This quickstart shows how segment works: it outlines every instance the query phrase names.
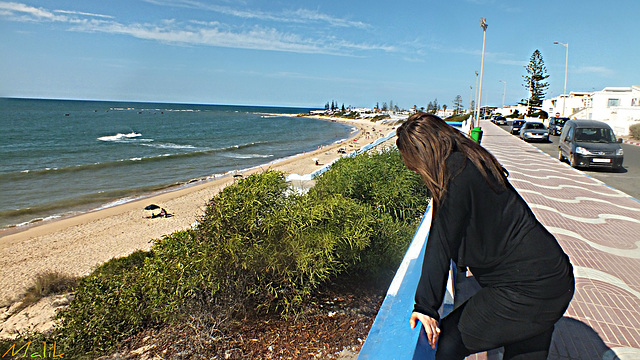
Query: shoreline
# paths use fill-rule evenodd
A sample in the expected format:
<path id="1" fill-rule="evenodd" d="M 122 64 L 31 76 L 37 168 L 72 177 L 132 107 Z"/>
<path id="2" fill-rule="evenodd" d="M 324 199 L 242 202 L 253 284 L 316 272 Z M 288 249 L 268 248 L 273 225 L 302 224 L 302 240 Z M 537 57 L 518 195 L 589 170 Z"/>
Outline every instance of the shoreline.
<path id="1" fill-rule="evenodd" d="M 12 220 L 0 225 L 0 238 L 37 226 L 88 213 L 108 208 L 173 191 L 196 184 L 210 181 L 250 170 L 254 168 L 273 166 L 282 161 L 314 151 L 312 148 L 305 151 L 288 155 L 275 159 L 263 159 L 264 163 L 248 164 L 243 164 L 238 167 L 228 166 L 221 168 L 219 172 L 199 175 L 174 180 L 174 181 L 147 187 L 115 189 L 116 192 L 120 192 L 121 196 L 106 197 L 100 200 L 91 200 L 74 202 L 74 199 L 59 208 L 56 203 L 53 208 L 58 207 L 55 211 L 38 210 L 39 205 L 34 206 L 35 212 L 28 216 L 19 216 Z M 352 124 L 342 122 L 345 126 L 346 133 L 343 138 L 334 138 L 330 144 L 346 141 L 354 136 L 358 129 Z M 255 112 L 262 117 L 287 117 L 291 118 L 310 117 L 299 113 L 289 113 Z M 31 208 L 27 207 L 23 209 L 16 209 L 16 213 L 25 209 L 28 213 Z M 316 118 L 320 120 L 328 120 L 321 118 Z M 10 219 L 12 214 L 7 215 Z"/>
<path id="2" fill-rule="evenodd" d="M 125 256 L 137 250 L 151 249 L 152 241 L 172 232 L 187 229 L 204 214 L 207 202 L 221 190 L 234 182 L 233 174 L 248 175 L 270 169 L 281 171 L 287 174 L 309 174 L 343 156 L 336 151 L 343 146 L 350 152 L 375 141 L 380 133 L 387 134 L 392 131 L 393 126 L 361 119 L 355 120 L 322 116 L 310 116 L 319 119 L 341 122 L 355 127 L 355 131 L 346 140 L 321 147 L 316 150 L 302 153 L 250 168 L 231 171 L 221 176 L 209 176 L 154 193 L 141 196 L 121 204 L 46 221 L 42 221 L 19 228 L 8 228 L 0 231 L 0 285 L 0 303 L 12 300 L 27 289 L 40 272 L 55 271 L 77 276 L 87 275 L 98 265 L 115 257 Z M 146 219 L 144 207 L 151 203 L 157 204 L 175 216 L 167 218 Z"/>

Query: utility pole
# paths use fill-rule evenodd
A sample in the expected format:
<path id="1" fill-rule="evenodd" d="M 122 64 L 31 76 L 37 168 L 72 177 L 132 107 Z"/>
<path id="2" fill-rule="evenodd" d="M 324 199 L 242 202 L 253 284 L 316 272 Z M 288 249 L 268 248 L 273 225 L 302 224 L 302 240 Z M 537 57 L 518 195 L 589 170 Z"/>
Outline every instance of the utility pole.
<path id="1" fill-rule="evenodd" d="M 556 41 L 554 44 L 558 44 L 563 46 L 566 47 L 565 69 L 564 87 L 563 98 L 562 113 L 562 117 L 566 116 L 565 115 L 565 102 L 567 87 L 567 79 L 568 59 L 568 47 L 569 47 L 568 43 L 561 43 Z"/>
<path id="2" fill-rule="evenodd" d="M 504 108 L 505 104 L 505 100 L 506 88 L 507 82 L 502 80 L 500 80 L 498 81 L 504 83 L 504 87 L 502 97 L 502 108 Z"/>

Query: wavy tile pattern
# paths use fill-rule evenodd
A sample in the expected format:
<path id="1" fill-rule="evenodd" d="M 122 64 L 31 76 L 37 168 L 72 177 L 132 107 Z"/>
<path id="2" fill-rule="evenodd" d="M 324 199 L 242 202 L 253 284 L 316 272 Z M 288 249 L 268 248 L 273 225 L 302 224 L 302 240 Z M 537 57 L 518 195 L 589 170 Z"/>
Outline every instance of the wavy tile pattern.
<path id="1" fill-rule="evenodd" d="M 555 159 L 488 122 L 482 122 L 483 134 L 482 145 L 493 154 L 510 173 L 509 180 L 529 205 L 536 216 L 558 240 L 571 259 L 576 277 L 576 293 L 562 321 L 557 324 L 549 359 L 640 359 L 640 271 L 640 202 L 627 195 Z M 473 355 L 468 359 L 499 359 L 492 352 Z"/>

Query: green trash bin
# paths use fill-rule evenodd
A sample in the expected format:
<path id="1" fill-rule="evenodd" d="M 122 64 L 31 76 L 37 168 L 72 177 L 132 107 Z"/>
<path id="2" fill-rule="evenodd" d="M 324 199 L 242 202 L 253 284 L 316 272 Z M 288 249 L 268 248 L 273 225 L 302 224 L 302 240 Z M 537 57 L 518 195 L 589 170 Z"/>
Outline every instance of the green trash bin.
<path id="1" fill-rule="evenodd" d="M 481 127 L 476 127 L 472 129 L 471 128 L 471 133 L 470 137 L 471 139 L 479 144 L 481 143 L 482 135 L 483 135 L 483 131 Z"/>

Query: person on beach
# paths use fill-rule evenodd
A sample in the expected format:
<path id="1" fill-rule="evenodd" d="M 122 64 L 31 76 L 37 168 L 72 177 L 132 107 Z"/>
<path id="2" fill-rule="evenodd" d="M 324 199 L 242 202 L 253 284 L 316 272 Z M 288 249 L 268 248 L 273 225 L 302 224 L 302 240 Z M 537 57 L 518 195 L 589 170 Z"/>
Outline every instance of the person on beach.
<path id="1" fill-rule="evenodd" d="M 504 359 L 547 359 L 555 323 L 562 317 L 573 296 L 575 284 L 572 265 L 557 241 L 536 218 L 526 203 L 507 180 L 508 173 L 488 151 L 436 116 L 417 112 L 397 129 L 397 146 L 407 168 L 421 175 L 432 195 L 433 217 L 427 242 L 421 276 L 416 292 L 414 309 L 409 321 L 412 328 L 421 323 L 431 346 L 436 350 L 436 359 L 462 359 L 471 354 L 504 346 Z M 481 287 L 479 291 L 441 320 L 438 311 L 443 301 L 451 260 L 460 269 L 469 269 Z"/>

